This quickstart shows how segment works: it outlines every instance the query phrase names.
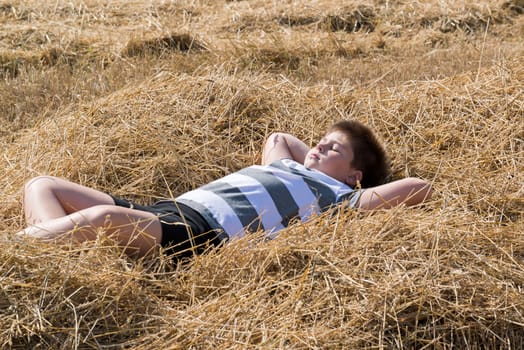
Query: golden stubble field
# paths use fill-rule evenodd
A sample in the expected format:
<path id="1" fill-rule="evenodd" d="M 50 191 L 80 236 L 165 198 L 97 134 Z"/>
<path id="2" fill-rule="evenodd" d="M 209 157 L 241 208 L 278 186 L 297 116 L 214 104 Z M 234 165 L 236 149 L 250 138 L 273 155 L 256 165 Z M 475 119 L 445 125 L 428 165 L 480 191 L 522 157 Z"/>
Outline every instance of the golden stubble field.
<path id="1" fill-rule="evenodd" d="M 0 0 L 0 170 L 0 348 L 267 349 L 278 348 L 295 349 L 521 349 L 524 345 L 524 64 L 524 2 L 520 0 L 496 1 L 259 1 L 122 1 L 18 1 Z M 374 213 L 334 212 L 283 231 L 277 239 L 264 243 L 257 234 L 195 258 L 188 264 L 174 269 L 163 255 L 140 261 L 131 261 L 101 233 L 99 241 L 79 246 L 57 246 L 13 237 L 24 225 L 21 209 L 23 183 L 35 175 L 52 174 L 144 203 L 178 194 L 259 160 L 262 142 L 271 131 L 288 131 L 313 144 L 332 122 L 351 117 L 371 125 L 385 142 L 393 163 L 394 177 L 417 176 L 432 181 L 435 191 L 432 200 L 422 206 Z"/>

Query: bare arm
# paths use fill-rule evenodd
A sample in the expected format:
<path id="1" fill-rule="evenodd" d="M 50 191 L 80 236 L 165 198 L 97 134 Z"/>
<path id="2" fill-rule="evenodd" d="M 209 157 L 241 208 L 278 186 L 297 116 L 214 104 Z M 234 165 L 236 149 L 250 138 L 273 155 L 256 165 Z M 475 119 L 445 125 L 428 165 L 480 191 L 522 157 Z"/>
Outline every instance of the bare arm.
<path id="1" fill-rule="evenodd" d="M 432 193 L 431 184 L 424 180 L 416 178 L 410 177 L 382 185 L 366 189 L 362 192 L 358 206 L 362 209 L 366 210 L 381 209 L 388 209 L 401 204 L 410 205 L 418 204 L 430 198 Z"/>
<path id="2" fill-rule="evenodd" d="M 294 136 L 286 133 L 279 133 L 281 132 L 271 134 L 266 141 L 263 151 L 262 158 L 262 164 L 265 165 L 269 164 L 277 160 L 288 158 L 292 159 L 300 163 L 303 163 L 306 155 L 310 148 L 305 143 Z"/>

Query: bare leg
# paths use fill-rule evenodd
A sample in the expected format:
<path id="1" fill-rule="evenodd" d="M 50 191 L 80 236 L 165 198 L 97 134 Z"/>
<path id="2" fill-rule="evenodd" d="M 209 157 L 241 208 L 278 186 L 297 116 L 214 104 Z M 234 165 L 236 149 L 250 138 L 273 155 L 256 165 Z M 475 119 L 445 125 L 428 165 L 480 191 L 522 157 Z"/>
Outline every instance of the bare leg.
<path id="1" fill-rule="evenodd" d="M 96 205 L 73 213 L 34 224 L 19 233 L 45 240 L 53 240 L 64 241 L 71 240 L 80 242 L 97 239 L 97 231 L 101 229 L 121 246 L 126 248 L 126 252 L 130 255 L 144 256 L 160 244 L 162 236 L 161 224 L 157 216 L 151 213 L 136 210 L 112 205 Z"/>
<path id="2" fill-rule="evenodd" d="M 24 191 L 24 211 L 27 224 L 32 225 L 52 219 L 59 218 L 83 209 L 98 205 L 113 205 L 114 201 L 108 194 L 74 183 L 59 178 L 48 176 L 39 176 L 29 181 L 26 185 Z"/>

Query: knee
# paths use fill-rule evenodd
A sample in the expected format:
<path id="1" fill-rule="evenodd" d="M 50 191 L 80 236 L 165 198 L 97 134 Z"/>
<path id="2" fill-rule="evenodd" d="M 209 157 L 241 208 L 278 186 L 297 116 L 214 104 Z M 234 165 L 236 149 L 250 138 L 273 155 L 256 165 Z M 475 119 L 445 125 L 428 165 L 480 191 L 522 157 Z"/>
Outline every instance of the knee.
<path id="1" fill-rule="evenodd" d="M 42 175 L 43 176 L 38 176 L 33 178 L 26 182 L 24 187 L 24 191 L 26 194 L 34 191 L 47 190 L 52 190 L 53 186 L 54 186 L 58 179 L 58 178 L 52 176 L 48 176 Z"/>

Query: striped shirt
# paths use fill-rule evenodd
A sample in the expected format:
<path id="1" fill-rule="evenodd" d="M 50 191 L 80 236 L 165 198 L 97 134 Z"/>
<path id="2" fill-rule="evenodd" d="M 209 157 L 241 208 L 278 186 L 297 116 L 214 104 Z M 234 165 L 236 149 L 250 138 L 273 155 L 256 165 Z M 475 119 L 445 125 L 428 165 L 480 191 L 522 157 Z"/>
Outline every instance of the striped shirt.
<path id="1" fill-rule="evenodd" d="M 359 192 L 339 181 L 319 171 L 310 169 L 297 162 L 290 159 L 282 159 L 267 165 L 254 165 L 231 174 L 177 197 L 176 201 L 184 204 L 198 211 L 208 222 L 213 229 L 223 230 L 231 238 L 243 236 L 246 231 L 253 232 L 263 229 L 270 238 L 276 237 L 276 232 L 288 226 L 291 221 L 295 219 L 305 221 L 313 215 L 330 208 L 335 204 L 348 200 L 348 206 L 353 207 L 359 199 Z"/>

